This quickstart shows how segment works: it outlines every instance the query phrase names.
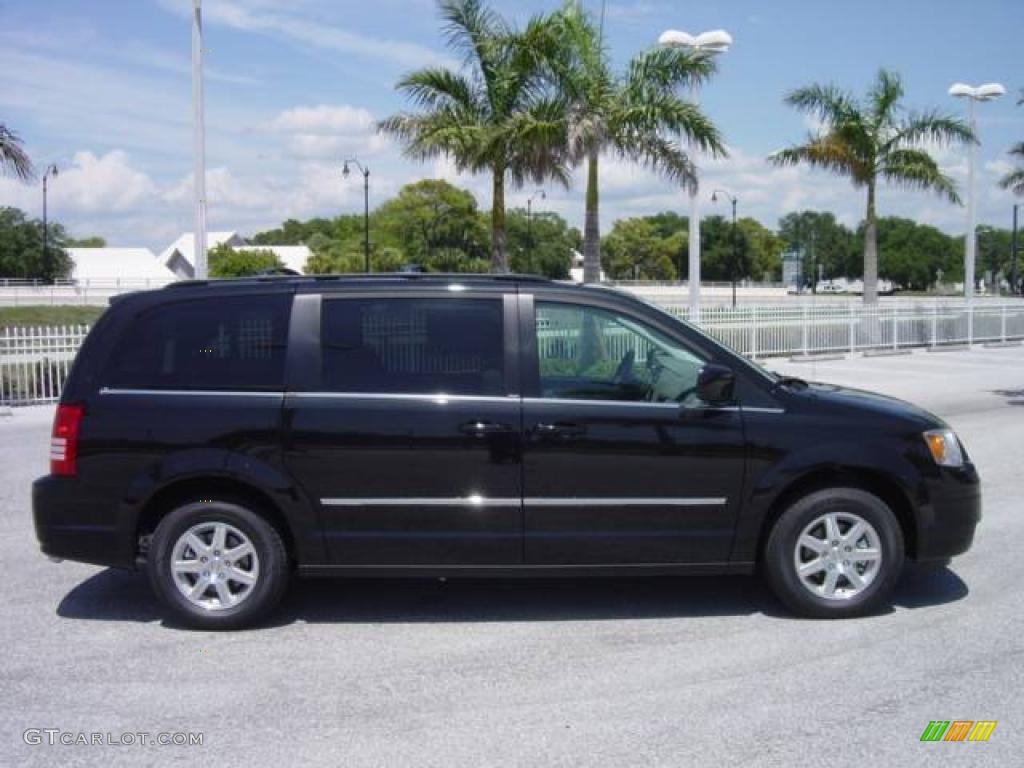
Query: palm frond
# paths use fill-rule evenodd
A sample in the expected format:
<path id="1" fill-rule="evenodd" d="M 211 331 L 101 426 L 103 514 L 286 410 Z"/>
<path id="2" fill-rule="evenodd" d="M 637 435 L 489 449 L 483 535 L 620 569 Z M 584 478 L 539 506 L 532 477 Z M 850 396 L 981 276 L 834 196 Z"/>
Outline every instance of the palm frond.
<path id="1" fill-rule="evenodd" d="M 895 72 L 882 68 L 877 74 L 875 82 L 868 92 L 867 101 L 871 112 L 873 125 L 879 127 L 892 124 L 895 120 L 895 109 L 904 93 L 901 77 Z"/>
<path id="2" fill-rule="evenodd" d="M 0 122 L 0 169 L 11 172 L 15 176 L 23 181 L 29 181 L 34 175 L 33 166 L 29 157 L 22 147 L 22 142 L 19 136 Z"/>
<path id="3" fill-rule="evenodd" d="M 922 142 L 944 145 L 955 143 L 976 143 L 977 140 L 966 121 L 937 110 L 932 110 L 924 112 L 908 114 L 884 145 L 885 149 L 907 148 Z"/>
<path id="4" fill-rule="evenodd" d="M 716 71 L 716 65 L 714 59 L 706 53 L 695 53 L 680 47 L 658 47 L 643 52 L 632 59 L 628 66 L 625 81 L 625 88 L 635 91 L 654 89 L 663 92 L 673 92 L 680 88 L 699 85 L 707 81 Z"/>
<path id="5" fill-rule="evenodd" d="M 790 92 L 784 98 L 785 103 L 817 118 L 828 125 L 852 121 L 862 122 L 856 102 L 850 94 L 834 85 L 813 84 Z"/>
<path id="6" fill-rule="evenodd" d="M 464 76 L 445 68 L 437 67 L 423 69 L 403 75 L 396 84 L 396 89 L 402 92 L 419 107 L 428 109 L 445 106 L 454 106 L 474 110 L 478 108 L 478 96 L 469 80 Z"/>
<path id="7" fill-rule="evenodd" d="M 695 192 L 698 187 L 698 176 L 696 168 L 685 150 L 677 143 L 663 137 L 644 131 L 639 131 L 630 136 L 624 136 L 625 141 L 616 144 L 614 148 L 617 154 L 661 175 L 669 180 Z"/>
<path id="8" fill-rule="evenodd" d="M 718 157 L 727 154 L 720 132 L 710 119 L 706 117 L 696 105 L 683 100 L 672 94 L 649 94 L 645 99 L 642 94 L 628 95 L 609 120 L 609 131 L 620 143 L 625 136 L 632 137 L 641 132 L 653 134 L 665 133 L 684 139 L 691 145 L 699 147 L 705 153 Z"/>
<path id="9" fill-rule="evenodd" d="M 834 136 L 826 134 L 822 136 L 812 135 L 805 144 L 792 146 L 776 152 L 769 156 L 768 161 L 778 167 L 791 166 L 805 163 L 813 167 L 832 171 L 838 174 L 850 176 L 856 185 L 866 184 L 861 161 L 851 149 L 848 143 Z"/>
<path id="10" fill-rule="evenodd" d="M 1003 176 L 1000 180 L 999 183 L 1002 188 L 1011 190 L 1015 194 L 1020 195 L 1024 195 L 1024 168 L 1017 168 Z"/>
<path id="11" fill-rule="evenodd" d="M 917 149 L 899 149 L 888 153 L 880 170 L 881 175 L 887 182 L 900 186 L 935 192 L 954 203 L 961 203 L 954 181 L 948 176 L 942 173 L 937 163 L 927 152 Z"/>

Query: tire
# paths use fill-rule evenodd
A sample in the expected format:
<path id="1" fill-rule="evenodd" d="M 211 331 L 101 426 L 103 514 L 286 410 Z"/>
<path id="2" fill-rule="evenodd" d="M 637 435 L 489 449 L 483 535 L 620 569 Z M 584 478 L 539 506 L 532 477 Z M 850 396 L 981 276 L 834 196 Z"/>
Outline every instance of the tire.
<path id="1" fill-rule="evenodd" d="M 153 534 L 147 565 L 150 582 L 156 594 L 177 619 L 189 626 L 204 629 L 235 629 L 251 625 L 267 615 L 281 601 L 289 580 L 288 556 L 281 535 L 265 518 L 238 502 L 215 500 L 196 500 L 177 507 L 163 518 Z M 204 578 L 206 587 L 199 584 Z"/>
<path id="2" fill-rule="evenodd" d="M 772 528 L 764 552 L 763 567 L 770 586 L 781 602 L 798 615 L 816 618 L 844 618 L 870 613 L 887 602 L 900 575 L 904 560 L 904 542 L 901 528 L 891 509 L 879 498 L 860 489 L 839 487 L 820 490 L 801 498 L 784 511 Z"/>

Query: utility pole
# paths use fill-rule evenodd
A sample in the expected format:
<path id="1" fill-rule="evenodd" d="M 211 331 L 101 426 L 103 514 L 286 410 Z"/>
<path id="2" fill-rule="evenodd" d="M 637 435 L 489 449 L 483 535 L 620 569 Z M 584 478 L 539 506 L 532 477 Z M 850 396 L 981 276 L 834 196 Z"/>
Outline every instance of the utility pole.
<path id="1" fill-rule="evenodd" d="M 48 181 L 48 177 L 58 177 L 58 170 L 56 165 L 51 163 L 44 172 L 42 180 L 43 194 L 43 212 L 42 253 L 42 262 L 45 266 L 48 247 L 48 215 L 47 211 Z"/>
<path id="2" fill-rule="evenodd" d="M 350 174 L 350 164 L 355 165 L 363 175 L 364 199 L 364 270 L 367 274 L 370 273 L 370 247 L 369 224 L 369 182 L 370 172 L 369 168 L 362 165 L 359 160 L 354 158 L 344 161 L 342 173 L 346 179 Z"/>
<path id="3" fill-rule="evenodd" d="M 1018 209 L 1020 204 L 1013 204 L 1012 244 L 1011 247 L 1012 261 L 1010 287 L 1011 294 L 1018 295 L 1020 292 L 1018 285 Z"/>
<path id="4" fill-rule="evenodd" d="M 193 0 L 192 51 L 192 83 L 194 119 L 194 190 L 195 200 L 193 244 L 194 256 L 194 278 L 199 279 L 206 279 L 208 275 L 207 262 L 206 205 L 205 170 L 205 136 L 202 61 L 202 35 L 201 0 Z"/>

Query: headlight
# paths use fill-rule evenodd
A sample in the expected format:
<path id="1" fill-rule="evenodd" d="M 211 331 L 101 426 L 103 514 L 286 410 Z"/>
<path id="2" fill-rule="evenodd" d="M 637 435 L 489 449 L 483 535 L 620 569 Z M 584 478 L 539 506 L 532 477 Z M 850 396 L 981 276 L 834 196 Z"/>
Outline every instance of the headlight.
<path id="1" fill-rule="evenodd" d="M 939 429 L 925 432 L 923 437 L 934 460 L 939 466 L 954 467 L 962 467 L 964 462 L 960 444 L 952 429 Z"/>

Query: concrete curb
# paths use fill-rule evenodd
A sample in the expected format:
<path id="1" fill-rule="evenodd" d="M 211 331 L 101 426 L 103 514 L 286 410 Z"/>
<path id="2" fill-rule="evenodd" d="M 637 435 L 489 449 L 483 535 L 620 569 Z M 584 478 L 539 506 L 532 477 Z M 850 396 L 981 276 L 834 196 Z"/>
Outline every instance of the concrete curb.
<path id="1" fill-rule="evenodd" d="M 989 342 L 982 345 L 985 348 L 1009 348 L 1022 346 L 1022 341 L 1007 341 L 1005 342 Z"/>
<path id="2" fill-rule="evenodd" d="M 961 345 L 939 345 L 926 348 L 929 353 L 953 352 L 960 351 L 968 351 L 972 348 L 968 345 L 965 344 Z"/>
<path id="3" fill-rule="evenodd" d="M 896 349 L 885 349 L 867 350 L 862 353 L 863 357 L 867 358 L 872 357 L 880 357 L 895 356 L 910 355 L 913 353 L 913 349 L 903 348 L 898 348 Z"/>
<path id="4" fill-rule="evenodd" d="M 818 355 L 796 355 L 789 358 L 790 362 L 803 363 L 810 363 L 822 361 L 830 361 L 847 359 L 845 354 L 820 354 Z"/>

